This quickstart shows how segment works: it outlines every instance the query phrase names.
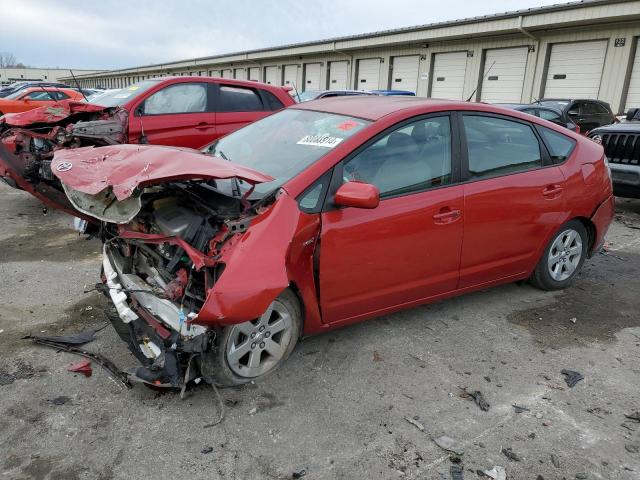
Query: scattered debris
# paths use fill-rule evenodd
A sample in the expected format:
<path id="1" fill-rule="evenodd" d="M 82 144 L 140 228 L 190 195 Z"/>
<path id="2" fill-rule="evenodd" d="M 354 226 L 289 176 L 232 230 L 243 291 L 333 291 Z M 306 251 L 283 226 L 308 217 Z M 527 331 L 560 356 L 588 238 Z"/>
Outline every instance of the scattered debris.
<path id="1" fill-rule="evenodd" d="M 522 458 L 517 453 L 513 451 L 511 447 L 507 448 L 502 448 L 502 453 L 511 461 L 519 462 Z"/>
<path id="2" fill-rule="evenodd" d="M 380 362 L 382 361 L 382 357 L 377 350 L 374 350 L 373 353 L 373 361 L 376 362 Z"/>
<path id="3" fill-rule="evenodd" d="M 485 475 L 495 480 L 506 480 L 506 471 L 504 467 L 500 466 L 495 466 L 490 470 L 488 470 L 481 472 Z"/>
<path id="4" fill-rule="evenodd" d="M 213 447 L 211 446 L 205 446 L 201 451 L 202 454 L 208 454 L 212 452 L 213 451 Z"/>
<path id="5" fill-rule="evenodd" d="M 75 363 L 71 365 L 67 368 L 67 371 L 83 374 L 85 377 L 91 377 L 92 373 L 91 360 L 86 359 Z"/>
<path id="6" fill-rule="evenodd" d="M 639 453 L 640 451 L 640 446 L 635 444 L 627 444 L 626 443 L 625 448 L 629 453 Z"/>
<path id="7" fill-rule="evenodd" d="M 536 433 L 534 432 L 532 432 L 528 434 L 528 438 L 533 439 L 537 438 L 536 437 Z"/>
<path id="8" fill-rule="evenodd" d="M 424 432 L 425 430 L 425 428 L 422 423 L 421 423 L 415 419 L 405 416 L 404 419 L 408 422 L 413 425 L 421 431 Z"/>
<path id="9" fill-rule="evenodd" d="M 305 476 L 306 476 L 307 473 L 305 469 L 303 469 L 297 472 L 293 472 L 292 477 L 292 479 L 299 479 Z"/>
<path id="10" fill-rule="evenodd" d="M 0 386 L 9 385 L 13 383 L 17 380 L 26 379 L 30 378 L 36 375 L 38 371 L 43 371 L 43 369 L 37 370 L 30 364 L 19 359 L 14 362 L 14 369 L 12 373 L 7 370 L 0 369 Z"/>
<path id="11" fill-rule="evenodd" d="M 58 406 L 60 405 L 64 405 L 68 403 L 71 403 L 71 399 L 67 396 L 59 396 L 49 401 L 53 404 Z"/>
<path id="12" fill-rule="evenodd" d="M 113 377 L 121 382 L 126 388 L 133 388 L 129 380 L 129 375 L 120 369 L 111 361 L 102 355 L 97 353 L 89 352 L 74 345 L 80 345 L 79 343 L 71 344 L 64 341 L 56 341 L 51 339 L 58 338 L 66 338 L 64 337 L 50 337 L 28 336 L 24 339 L 31 339 L 34 343 L 50 347 L 51 348 L 82 356 L 93 360 L 107 370 Z M 92 341 L 95 336 L 95 332 L 93 331 L 93 336 Z M 89 338 L 84 336 L 81 338 Z"/>
<path id="13" fill-rule="evenodd" d="M 451 465 L 450 470 L 451 479 L 454 480 L 463 480 L 463 473 L 464 467 L 460 465 Z"/>
<path id="14" fill-rule="evenodd" d="M 484 411 L 488 411 L 490 407 L 489 403 L 485 400 L 483 395 L 480 391 L 468 392 L 464 387 L 459 387 L 462 391 L 461 398 L 469 398 L 473 400 L 480 409 Z"/>
<path id="15" fill-rule="evenodd" d="M 551 426 L 552 426 L 552 422 L 547 420 L 547 421 L 542 422 L 542 425 L 546 427 Z"/>
<path id="16" fill-rule="evenodd" d="M 218 402 L 219 414 L 218 418 L 214 421 L 210 423 L 204 425 L 203 428 L 209 428 L 217 425 L 221 423 L 224 419 L 225 415 L 224 402 L 220 393 L 216 385 L 212 383 L 211 385 L 213 389 L 216 396 Z"/>
<path id="17" fill-rule="evenodd" d="M 447 436 L 440 436 L 432 439 L 439 447 L 447 451 L 452 452 L 460 456 L 464 454 L 464 449 L 459 445 L 457 441 Z"/>
<path id="18" fill-rule="evenodd" d="M 569 320 L 569 321 L 574 324 L 577 322 L 577 318 L 575 317 L 574 317 Z"/>
<path id="19" fill-rule="evenodd" d="M 489 383 L 491 383 L 491 378 L 488 376 L 484 376 L 483 379 Z"/>
<path id="20" fill-rule="evenodd" d="M 576 371 L 575 371 L 564 369 L 560 371 L 565 377 L 565 381 L 569 388 L 573 388 L 578 382 L 584 379 L 583 375 Z"/>
<path id="21" fill-rule="evenodd" d="M 60 344 L 73 345 L 83 345 L 91 342 L 96 339 L 96 330 L 89 330 L 73 335 L 51 336 L 27 336 L 23 338 L 28 339 L 44 341 L 51 342 Z"/>
<path id="22" fill-rule="evenodd" d="M 522 413 L 526 411 L 530 411 L 531 410 L 523 406 L 515 405 L 516 404 L 512 405 L 514 409 L 516 414 Z"/>
<path id="23" fill-rule="evenodd" d="M 257 407 L 254 407 L 250 409 L 248 413 L 250 414 L 248 415 L 253 415 L 257 413 Z"/>
<path id="24" fill-rule="evenodd" d="M 588 479 L 588 475 L 585 473 L 579 473 L 575 475 L 575 479 L 578 480 L 584 480 Z"/>
<path id="25" fill-rule="evenodd" d="M 637 412 L 634 412 L 629 415 L 624 415 L 626 418 L 636 422 L 639 422 L 640 424 L 640 411 L 635 411 Z"/>
<path id="26" fill-rule="evenodd" d="M 555 468 L 560 468 L 560 463 L 559 459 L 555 454 L 551 454 L 550 459 L 551 457 L 551 462 Z"/>

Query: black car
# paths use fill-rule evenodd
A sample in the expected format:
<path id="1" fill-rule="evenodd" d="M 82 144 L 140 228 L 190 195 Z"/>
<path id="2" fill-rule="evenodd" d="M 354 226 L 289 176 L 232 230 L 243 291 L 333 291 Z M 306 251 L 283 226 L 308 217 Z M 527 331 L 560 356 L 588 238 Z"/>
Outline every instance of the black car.
<path id="1" fill-rule="evenodd" d="M 53 87 L 68 88 L 68 86 L 62 83 L 52 82 L 17 82 L 0 89 L 0 98 L 3 98 L 14 93 L 29 87 Z"/>
<path id="2" fill-rule="evenodd" d="M 355 90 L 308 90 L 297 95 L 298 101 L 300 103 L 304 102 L 318 99 L 322 98 L 326 98 L 340 96 L 353 96 L 370 95 L 374 95 L 368 92 Z"/>
<path id="3" fill-rule="evenodd" d="M 580 134 L 580 129 L 578 125 L 572 121 L 570 117 L 562 110 L 558 108 L 550 106 L 535 104 L 500 104 L 501 106 L 539 117 L 564 127 Z"/>
<path id="4" fill-rule="evenodd" d="M 640 198 L 640 108 L 628 110 L 626 122 L 605 126 L 592 130 L 588 136 L 597 143 L 602 144 L 609 164 L 615 195 L 630 198 Z"/>
<path id="5" fill-rule="evenodd" d="M 533 103 L 536 105 L 550 107 L 561 110 L 567 117 L 580 127 L 580 133 L 586 134 L 593 129 L 606 125 L 609 125 L 615 122 L 615 117 L 608 103 L 599 100 L 587 99 L 558 99 L 544 98 Z"/>

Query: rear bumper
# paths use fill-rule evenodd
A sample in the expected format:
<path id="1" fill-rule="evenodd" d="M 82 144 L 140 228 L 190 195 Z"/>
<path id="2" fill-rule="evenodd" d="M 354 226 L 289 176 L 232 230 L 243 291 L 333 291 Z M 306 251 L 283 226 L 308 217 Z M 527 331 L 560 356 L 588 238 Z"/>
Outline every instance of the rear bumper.
<path id="1" fill-rule="evenodd" d="M 610 162 L 609 165 L 611 172 L 614 185 L 623 185 L 636 187 L 640 189 L 640 166 L 636 165 L 630 165 Z"/>
<path id="2" fill-rule="evenodd" d="M 615 208 L 615 199 L 613 195 L 611 195 L 603 202 L 600 205 L 590 219 L 595 227 L 596 235 L 590 252 L 590 256 L 598 252 L 602 248 L 606 234 L 613 219 Z"/>

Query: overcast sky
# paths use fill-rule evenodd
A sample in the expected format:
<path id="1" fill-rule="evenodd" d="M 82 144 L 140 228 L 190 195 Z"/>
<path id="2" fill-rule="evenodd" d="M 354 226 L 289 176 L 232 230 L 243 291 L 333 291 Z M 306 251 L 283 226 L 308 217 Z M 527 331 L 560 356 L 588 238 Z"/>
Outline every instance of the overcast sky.
<path id="1" fill-rule="evenodd" d="M 0 51 L 12 52 L 17 60 L 31 66 L 50 67 L 105 69 L 121 68 L 293 43 L 442 21 L 561 3 L 562 0 L 273 0 L 183 0 L 179 1 L 145 0 L 130 1 L 120 0 L 87 1 L 83 0 L 0 0 Z"/>

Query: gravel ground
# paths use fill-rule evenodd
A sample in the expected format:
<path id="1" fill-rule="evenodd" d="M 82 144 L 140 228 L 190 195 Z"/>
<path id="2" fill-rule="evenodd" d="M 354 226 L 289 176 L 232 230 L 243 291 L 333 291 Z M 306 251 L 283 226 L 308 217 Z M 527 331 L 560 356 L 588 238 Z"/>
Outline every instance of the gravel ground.
<path id="1" fill-rule="evenodd" d="M 160 394 L 140 386 L 127 391 L 95 364 L 92 378 L 68 372 L 66 368 L 80 358 L 33 345 L 20 338 L 29 333 L 72 333 L 105 324 L 102 295 L 82 292 L 98 280 L 100 244 L 73 233 L 69 216 L 51 212 L 43 216 L 42 205 L 28 194 L 0 185 L 0 477 L 10 479 L 148 479 L 152 478 L 289 479 L 306 472 L 305 479 L 451 479 L 451 457 L 432 440 L 446 434 L 465 450 L 461 458 L 465 479 L 483 478 L 476 471 L 503 465 L 510 479 L 640 479 L 640 424 L 624 417 L 640 409 L 640 230 L 640 201 L 618 200 L 618 216 L 608 235 L 608 252 L 589 260 L 573 287 L 561 293 L 540 292 L 527 284 L 514 284 L 410 310 L 302 341 L 282 369 L 265 379 L 242 388 L 221 390 L 226 413 L 223 423 L 211 428 L 202 427 L 219 415 L 214 390 L 203 385 L 191 390 L 184 401 L 174 394 Z M 135 366 L 136 361 L 109 326 L 87 347 L 108 357 L 121 367 Z M 482 393 L 491 408 L 483 412 L 471 399 L 461 397 L 461 387 Z M 585 376 L 573 389 L 566 386 L 561 369 L 577 370 Z M 503 448 L 516 453 L 518 460 L 506 458 Z M 528 409 L 517 414 L 513 404 Z"/>

